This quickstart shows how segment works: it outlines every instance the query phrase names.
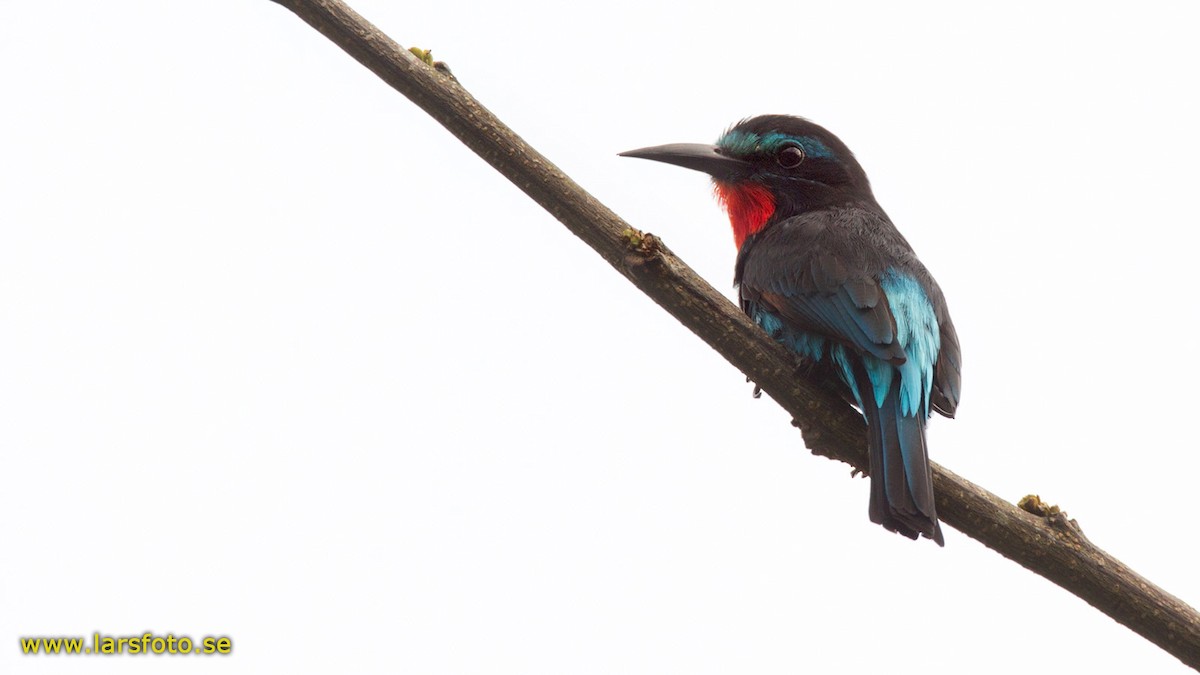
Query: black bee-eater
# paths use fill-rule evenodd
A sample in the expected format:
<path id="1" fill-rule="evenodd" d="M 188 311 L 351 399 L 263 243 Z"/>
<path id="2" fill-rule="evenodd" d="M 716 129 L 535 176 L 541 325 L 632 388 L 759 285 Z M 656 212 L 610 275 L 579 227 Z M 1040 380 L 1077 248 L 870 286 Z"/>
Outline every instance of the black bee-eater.
<path id="1" fill-rule="evenodd" d="M 743 310 L 762 328 L 808 363 L 846 386 L 848 400 L 854 401 L 867 419 L 871 481 L 870 520 L 913 539 L 921 535 L 943 544 L 935 503 L 924 428 L 932 410 L 953 418 L 960 397 L 960 348 L 942 291 L 875 199 L 865 173 L 849 149 L 829 131 L 809 121 L 792 116 L 770 115 L 743 120 L 721 136 L 716 144 L 670 144 L 621 153 L 702 171 L 712 176 L 719 201 L 728 213 L 738 251 L 734 276 Z"/>

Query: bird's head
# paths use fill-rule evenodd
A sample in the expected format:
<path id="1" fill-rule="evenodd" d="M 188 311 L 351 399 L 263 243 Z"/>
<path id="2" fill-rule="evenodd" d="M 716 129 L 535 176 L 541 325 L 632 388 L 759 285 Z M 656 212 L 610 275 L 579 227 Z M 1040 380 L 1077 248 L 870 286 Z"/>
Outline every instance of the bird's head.
<path id="1" fill-rule="evenodd" d="M 766 115 L 743 120 L 724 133 L 715 145 L 695 144 L 672 144 L 627 151 L 620 155 L 665 162 L 708 173 L 713 177 L 718 198 L 729 214 L 737 247 L 741 247 L 745 240 L 775 222 L 808 211 L 847 203 L 875 204 L 867 177 L 849 149 L 834 135 L 818 125 L 801 118 L 782 115 Z"/>

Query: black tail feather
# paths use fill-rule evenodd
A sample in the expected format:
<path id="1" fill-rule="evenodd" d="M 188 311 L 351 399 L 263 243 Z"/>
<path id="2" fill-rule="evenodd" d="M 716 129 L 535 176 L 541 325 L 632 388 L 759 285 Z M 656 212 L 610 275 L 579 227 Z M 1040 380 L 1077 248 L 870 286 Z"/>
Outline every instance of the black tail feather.
<path id="1" fill-rule="evenodd" d="M 944 542 L 936 512 L 932 484 L 932 475 L 924 439 L 925 419 L 920 414 L 908 416 L 902 414 L 899 405 L 899 377 L 895 378 L 882 406 L 876 406 L 869 380 L 864 371 L 859 378 L 859 391 L 866 393 L 862 405 L 868 424 L 868 433 L 871 485 L 869 513 L 871 521 L 882 525 L 887 529 L 913 539 L 921 535 L 931 539 L 941 546 Z"/>

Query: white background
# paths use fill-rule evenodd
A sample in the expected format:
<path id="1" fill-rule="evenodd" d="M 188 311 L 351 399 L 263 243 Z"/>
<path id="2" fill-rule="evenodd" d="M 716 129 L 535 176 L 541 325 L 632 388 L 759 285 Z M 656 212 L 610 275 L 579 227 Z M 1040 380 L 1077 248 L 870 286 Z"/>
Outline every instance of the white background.
<path id="1" fill-rule="evenodd" d="M 867 520 L 868 481 L 849 479 L 849 467 L 811 456 L 774 402 L 752 399 L 745 379 L 429 118 L 289 12 L 267 1 L 0 2 L 0 671 L 18 673 L 332 672 L 409 673 L 1186 672 L 1176 660 L 1065 592 L 948 528 L 945 549 L 892 535 Z M 964 395 L 958 420 L 934 419 L 929 435 L 934 460 L 1011 500 L 1036 492 L 1075 516 L 1091 539 L 1185 601 L 1200 602 L 1196 539 L 1197 423 L 1196 184 L 1200 183 L 1195 13 L 1152 2 L 1000 5 L 827 2 L 593 4 L 355 0 L 354 7 L 402 44 L 432 48 L 482 102 L 631 224 L 654 233 L 732 297 L 732 237 L 701 173 L 615 156 L 621 150 L 668 142 L 710 142 L 739 117 L 771 112 L 802 114 L 832 129 L 858 153 L 884 206 L 943 285 L 965 350 Z M 92 634 L 231 635 L 232 657 L 21 657 L 17 636 Z"/>

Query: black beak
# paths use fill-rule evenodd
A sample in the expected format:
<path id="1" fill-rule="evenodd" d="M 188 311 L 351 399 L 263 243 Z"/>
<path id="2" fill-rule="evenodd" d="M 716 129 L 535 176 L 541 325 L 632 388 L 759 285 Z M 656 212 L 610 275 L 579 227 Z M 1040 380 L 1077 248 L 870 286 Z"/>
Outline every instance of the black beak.
<path id="1" fill-rule="evenodd" d="M 746 177 L 751 172 L 753 164 L 722 154 L 716 146 L 701 144 L 669 144 L 622 152 L 619 156 L 648 159 L 672 164 L 707 173 L 718 179 L 728 180 Z"/>

